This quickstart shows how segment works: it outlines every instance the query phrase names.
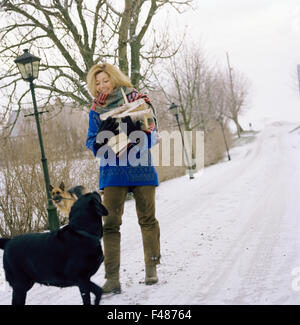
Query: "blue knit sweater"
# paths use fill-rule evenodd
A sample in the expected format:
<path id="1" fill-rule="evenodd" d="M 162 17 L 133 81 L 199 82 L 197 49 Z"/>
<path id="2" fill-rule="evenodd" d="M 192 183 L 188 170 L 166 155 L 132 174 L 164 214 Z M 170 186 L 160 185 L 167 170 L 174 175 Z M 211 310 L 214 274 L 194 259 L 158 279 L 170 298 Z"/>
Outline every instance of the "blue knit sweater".
<path id="1" fill-rule="evenodd" d="M 103 122 L 101 119 L 101 112 L 106 112 L 120 105 L 122 100 L 122 96 L 115 101 L 115 94 L 121 94 L 118 88 L 113 94 L 108 96 L 105 103 L 95 105 L 95 100 L 89 114 L 89 126 L 87 134 L 86 146 L 93 152 L 94 156 L 100 158 L 99 190 L 101 190 L 106 187 L 111 186 L 136 186 L 151 185 L 158 186 L 158 175 L 153 163 L 152 157 L 149 149 L 157 143 L 157 130 L 155 129 L 150 133 L 143 133 L 144 137 L 143 145 L 138 145 L 132 146 L 120 157 L 116 156 L 109 146 L 105 146 L 97 150 L 95 147 L 95 142 L 99 128 Z M 126 88 L 126 93 L 128 101 L 131 102 L 141 97 L 134 88 Z M 114 100 L 109 100 L 111 96 Z"/>

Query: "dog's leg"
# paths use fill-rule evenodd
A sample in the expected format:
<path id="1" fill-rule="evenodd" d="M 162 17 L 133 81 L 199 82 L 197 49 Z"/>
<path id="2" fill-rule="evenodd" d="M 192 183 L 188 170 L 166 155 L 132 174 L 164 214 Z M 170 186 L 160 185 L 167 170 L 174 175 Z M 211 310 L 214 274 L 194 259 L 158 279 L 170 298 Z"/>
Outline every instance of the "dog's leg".
<path id="1" fill-rule="evenodd" d="M 82 300 L 84 305 L 91 305 L 90 291 L 90 287 L 88 282 L 86 281 L 80 281 L 78 286 L 81 294 Z"/>
<path id="2" fill-rule="evenodd" d="M 90 285 L 90 290 L 95 296 L 94 305 L 99 305 L 100 303 L 100 302 L 102 295 L 102 288 L 97 285 L 94 283 L 90 281 L 89 283 Z"/>
<path id="3" fill-rule="evenodd" d="M 17 288 L 13 288 L 12 303 L 12 305 L 25 305 L 27 291 L 26 290 L 22 288 L 23 289 Z"/>

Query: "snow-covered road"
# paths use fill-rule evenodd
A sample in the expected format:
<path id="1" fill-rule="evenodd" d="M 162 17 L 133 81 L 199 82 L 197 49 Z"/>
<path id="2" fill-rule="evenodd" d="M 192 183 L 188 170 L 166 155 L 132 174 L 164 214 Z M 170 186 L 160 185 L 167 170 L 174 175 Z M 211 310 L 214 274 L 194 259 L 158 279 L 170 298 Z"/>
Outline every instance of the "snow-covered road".
<path id="1" fill-rule="evenodd" d="M 232 161 L 226 161 L 207 168 L 192 181 L 186 176 L 162 183 L 157 190 L 157 217 L 160 223 L 162 263 L 158 266 L 159 284 L 145 287 L 142 243 L 133 200 L 126 203 L 122 227 L 121 280 L 123 293 L 119 295 L 103 296 L 101 303 L 110 305 L 129 304 L 153 304 L 158 305 L 175 304 L 300 304 L 300 130 L 289 133 L 296 125 L 284 123 L 274 123 L 259 133 L 254 142 L 232 149 Z M 27 304 L 81 304 L 81 299 L 77 288 L 61 289 L 36 285 L 28 292 Z M 0 286 L 0 304 L 9 304 L 11 300 L 11 290 L 7 284 L 4 288 Z M 92 280 L 101 285 L 104 283 L 104 267 L 102 266 Z M 2 250 L 0 268 L 2 272 Z"/>

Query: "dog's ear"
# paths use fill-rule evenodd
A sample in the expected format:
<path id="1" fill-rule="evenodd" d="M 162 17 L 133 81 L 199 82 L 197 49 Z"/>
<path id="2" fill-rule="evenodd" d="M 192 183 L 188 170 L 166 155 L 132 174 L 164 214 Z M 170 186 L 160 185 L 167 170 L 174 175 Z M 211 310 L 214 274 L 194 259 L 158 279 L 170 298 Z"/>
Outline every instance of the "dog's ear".
<path id="1" fill-rule="evenodd" d="M 50 192 L 52 191 L 54 187 L 53 187 L 50 183 L 48 187 Z"/>
<path id="2" fill-rule="evenodd" d="M 65 187 L 64 182 L 61 182 L 59 186 L 59 187 L 63 192 L 65 189 Z"/>

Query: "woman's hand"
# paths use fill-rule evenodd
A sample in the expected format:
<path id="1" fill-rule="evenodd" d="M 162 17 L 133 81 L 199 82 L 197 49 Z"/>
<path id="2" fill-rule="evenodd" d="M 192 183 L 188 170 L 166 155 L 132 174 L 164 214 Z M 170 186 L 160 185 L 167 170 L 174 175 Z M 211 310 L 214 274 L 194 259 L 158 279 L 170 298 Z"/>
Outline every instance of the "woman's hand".
<path id="1" fill-rule="evenodd" d="M 119 125 L 115 118 L 109 117 L 107 119 L 103 121 L 98 131 L 98 133 L 96 137 L 95 147 L 97 150 L 104 145 L 108 143 L 109 139 L 118 134 L 119 134 L 119 130 L 117 129 Z M 111 131 L 109 132 L 104 132 L 106 131 Z"/>
<path id="2" fill-rule="evenodd" d="M 141 131 L 141 121 L 137 121 L 136 123 L 133 122 L 130 116 L 127 116 L 121 119 L 122 122 L 127 124 L 127 136 L 128 136 L 134 131 Z"/>
<path id="3" fill-rule="evenodd" d="M 119 124 L 120 123 L 116 122 L 116 118 L 112 118 L 111 116 L 104 120 L 99 129 L 98 134 L 102 131 L 112 131 L 116 136 L 119 132 L 119 130 L 117 130 Z"/>
<path id="4" fill-rule="evenodd" d="M 127 116 L 121 119 L 122 123 L 126 123 L 127 125 L 127 135 L 132 142 L 138 144 L 143 144 L 144 142 L 144 132 L 143 132 L 140 134 L 135 134 L 131 135 L 132 132 L 137 131 L 142 131 L 141 126 L 141 121 L 133 122 L 130 116 Z"/>

